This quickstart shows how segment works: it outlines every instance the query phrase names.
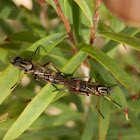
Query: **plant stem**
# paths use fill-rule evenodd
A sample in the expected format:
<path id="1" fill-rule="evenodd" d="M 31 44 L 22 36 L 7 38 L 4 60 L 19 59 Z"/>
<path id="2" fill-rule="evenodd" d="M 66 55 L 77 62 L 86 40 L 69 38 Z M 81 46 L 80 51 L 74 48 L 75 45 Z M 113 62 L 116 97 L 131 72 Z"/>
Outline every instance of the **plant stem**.
<path id="1" fill-rule="evenodd" d="M 73 36 L 69 22 L 69 21 L 64 15 L 59 3 L 58 0 L 54 0 L 55 4 L 56 4 L 57 12 L 61 19 L 66 29 L 68 36 L 69 34 L 69 39 L 72 45 L 73 51 L 76 52 L 77 52 L 77 48 L 76 50 L 75 45 L 76 44 Z"/>
<path id="2" fill-rule="evenodd" d="M 95 5 L 95 12 L 93 22 L 93 27 L 91 27 L 91 34 L 90 43 L 88 44 L 92 45 L 94 42 L 95 37 L 96 39 L 95 32 L 98 21 L 98 17 L 100 13 L 101 12 L 97 12 L 98 8 L 100 7 L 101 3 L 102 0 L 96 0 Z"/>

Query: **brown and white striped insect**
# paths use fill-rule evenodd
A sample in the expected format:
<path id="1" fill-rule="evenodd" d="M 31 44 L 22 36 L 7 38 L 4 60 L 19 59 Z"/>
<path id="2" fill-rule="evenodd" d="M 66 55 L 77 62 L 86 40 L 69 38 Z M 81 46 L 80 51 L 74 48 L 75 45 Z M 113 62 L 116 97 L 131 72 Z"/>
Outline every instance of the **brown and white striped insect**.
<path id="1" fill-rule="evenodd" d="M 63 90 L 78 94 L 82 95 L 86 95 L 89 96 L 89 94 L 93 94 L 94 95 L 99 96 L 99 98 L 96 107 L 98 111 L 101 115 L 104 119 L 104 117 L 100 111 L 97 107 L 99 103 L 100 97 L 100 96 L 104 96 L 106 98 L 110 101 L 121 107 L 121 105 L 120 105 L 106 96 L 110 95 L 112 93 L 111 88 L 110 86 L 102 85 L 99 83 L 87 81 L 77 80 L 75 79 L 80 78 L 82 77 L 72 77 L 70 78 L 71 75 L 65 74 L 58 70 L 52 63 L 47 63 L 42 66 L 35 62 L 31 60 L 32 61 L 28 61 L 19 57 L 15 57 L 10 59 L 12 64 L 17 67 L 21 70 L 22 70 L 27 74 L 33 75 L 34 76 L 36 80 L 46 83 L 48 82 L 52 84 L 56 89 L 55 91 Z M 68 90 L 64 89 L 57 89 L 57 88 L 54 84 L 64 85 L 64 86 L 68 88 Z M 44 67 L 50 64 L 58 71 L 56 72 L 54 71 L 46 67 Z M 13 88 L 15 85 L 12 87 Z"/>

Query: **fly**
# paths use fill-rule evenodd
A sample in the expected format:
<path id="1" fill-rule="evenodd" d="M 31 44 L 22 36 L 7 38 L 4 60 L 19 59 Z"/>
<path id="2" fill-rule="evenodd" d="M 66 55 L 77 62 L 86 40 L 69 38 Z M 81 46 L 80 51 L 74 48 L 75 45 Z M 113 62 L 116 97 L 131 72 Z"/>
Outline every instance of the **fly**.
<path id="1" fill-rule="evenodd" d="M 107 99 L 115 104 L 120 107 L 123 107 L 120 105 L 106 96 L 110 95 L 112 92 L 111 87 L 109 86 L 103 85 L 99 83 L 87 81 L 77 80 L 76 79 L 82 77 L 70 77 L 73 75 L 66 74 L 61 72 L 56 66 L 51 63 L 47 63 L 42 66 L 35 62 L 31 60 L 32 61 L 28 61 L 19 57 L 15 57 L 10 59 L 12 64 L 17 67 L 21 70 L 25 72 L 27 74 L 33 75 L 35 79 L 42 82 L 47 83 L 47 82 L 53 85 L 56 89 L 55 91 L 63 90 L 78 94 L 82 95 L 86 95 L 89 96 L 89 94 L 93 94 L 94 95 L 99 96 L 98 103 L 97 101 L 96 107 L 100 115 L 104 118 L 104 117 L 100 111 L 97 106 L 98 106 L 100 98 L 100 96 L 104 96 Z M 61 89 L 57 89 L 57 88 L 54 84 L 64 85 L 69 90 Z M 57 72 L 54 71 L 46 67 L 46 66 L 50 64 L 55 68 Z M 16 83 L 12 88 L 16 86 L 19 83 Z"/>

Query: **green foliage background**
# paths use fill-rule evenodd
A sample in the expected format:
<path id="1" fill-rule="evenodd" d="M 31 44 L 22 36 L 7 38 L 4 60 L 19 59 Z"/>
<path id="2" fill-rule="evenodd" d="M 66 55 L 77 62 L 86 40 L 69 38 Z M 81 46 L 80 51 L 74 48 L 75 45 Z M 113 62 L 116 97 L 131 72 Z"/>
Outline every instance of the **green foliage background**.
<path id="1" fill-rule="evenodd" d="M 129 27 L 119 21 L 108 12 L 103 3 L 101 6 L 102 11 L 100 15 L 100 19 L 96 31 L 97 38 L 93 46 L 88 45 L 90 38 L 90 27 L 93 26 L 93 21 L 95 1 L 93 0 L 59 0 L 62 9 L 64 14 L 69 20 L 76 42 L 77 53 L 73 54 L 72 48 L 68 40 L 68 36 L 62 22 L 56 13 L 56 7 L 53 0 L 49 0 L 41 6 L 34 0 L 32 0 L 33 4 L 33 10 L 28 10 L 24 7 L 18 7 L 10 0 L 3 1 L 0 4 L 0 70 L 2 73 L 0 77 L 0 139 L 11 140 L 16 138 L 21 139 L 36 139 L 40 140 L 45 139 L 51 139 L 55 138 L 63 140 L 63 139 L 84 140 L 98 139 L 102 140 L 106 139 L 109 140 L 120 139 L 118 140 L 140 139 L 140 99 L 133 100 L 129 94 L 128 90 L 131 91 L 132 95 L 136 96 L 140 87 L 140 52 L 140 29 Z M 9 58 L 19 56 L 28 60 L 29 60 L 38 46 L 43 46 L 46 51 L 40 49 L 33 61 L 37 61 L 42 65 L 47 62 L 51 62 L 63 72 L 77 76 L 81 76 L 85 74 L 81 72 L 81 69 L 77 70 L 88 55 L 92 57 L 89 59 L 90 71 L 90 78 L 95 79 L 101 83 L 109 86 L 118 84 L 116 86 L 112 87 L 113 93 L 108 97 L 123 106 L 119 109 L 103 97 L 101 97 L 99 108 L 105 118 L 104 120 L 98 113 L 95 107 L 99 97 L 93 96 L 88 97 L 62 91 L 58 92 L 54 92 L 54 87 L 49 84 L 45 84 L 34 80 L 32 76 L 28 75 L 30 81 L 27 85 L 21 84 L 23 82 L 13 89 L 11 88 L 19 79 L 23 73 L 9 63 Z M 125 53 L 123 53 L 118 49 L 118 45 L 123 48 L 122 42 L 133 48 L 129 51 L 126 47 Z M 125 119 L 124 111 L 127 111 L 128 108 L 128 113 L 129 121 Z M 36 90 L 37 86 L 41 89 L 37 94 Z M 44 14 L 43 21 L 40 16 L 42 12 Z M 59 88 L 63 88 L 63 86 L 58 85 Z M 27 101 L 32 98 L 31 102 Z"/>

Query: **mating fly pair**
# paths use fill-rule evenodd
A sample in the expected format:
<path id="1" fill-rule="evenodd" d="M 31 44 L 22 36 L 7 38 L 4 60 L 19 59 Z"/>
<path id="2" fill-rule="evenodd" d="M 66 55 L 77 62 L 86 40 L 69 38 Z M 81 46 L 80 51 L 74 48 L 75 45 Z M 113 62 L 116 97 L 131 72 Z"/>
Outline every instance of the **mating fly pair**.
<path id="1" fill-rule="evenodd" d="M 119 104 L 107 97 L 112 91 L 111 92 L 111 87 L 104 85 L 102 85 L 99 83 L 87 81 L 77 80 L 76 79 L 80 77 L 71 77 L 72 75 L 67 74 L 63 73 L 56 67 L 51 63 L 47 63 L 42 66 L 35 62 L 31 60 L 32 61 L 25 60 L 27 59 L 21 59 L 20 57 L 10 58 L 12 64 L 17 67 L 21 70 L 28 74 L 32 75 L 37 80 L 46 83 L 51 83 L 56 89 L 55 91 L 63 90 L 82 95 L 86 95 L 89 96 L 89 94 L 93 94 L 94 95 L 99 96 L 99 98 L 96 107 L 98 111 L 104 119 L 104 117 L 100 111 L 97 107 L 99 103 L 100 97 L 100 96 L 104 96 L 106 98 L 110 101 L 121 107 Z M 54 84 L 64 85 L 69 90 L 62 89 L 58 89 Z M 57 72 L 54 71 L 46 67 L 46 66 L 50 64 L 55 68 Z M 15 85 L 12 87 L 13 88 Z"/>

